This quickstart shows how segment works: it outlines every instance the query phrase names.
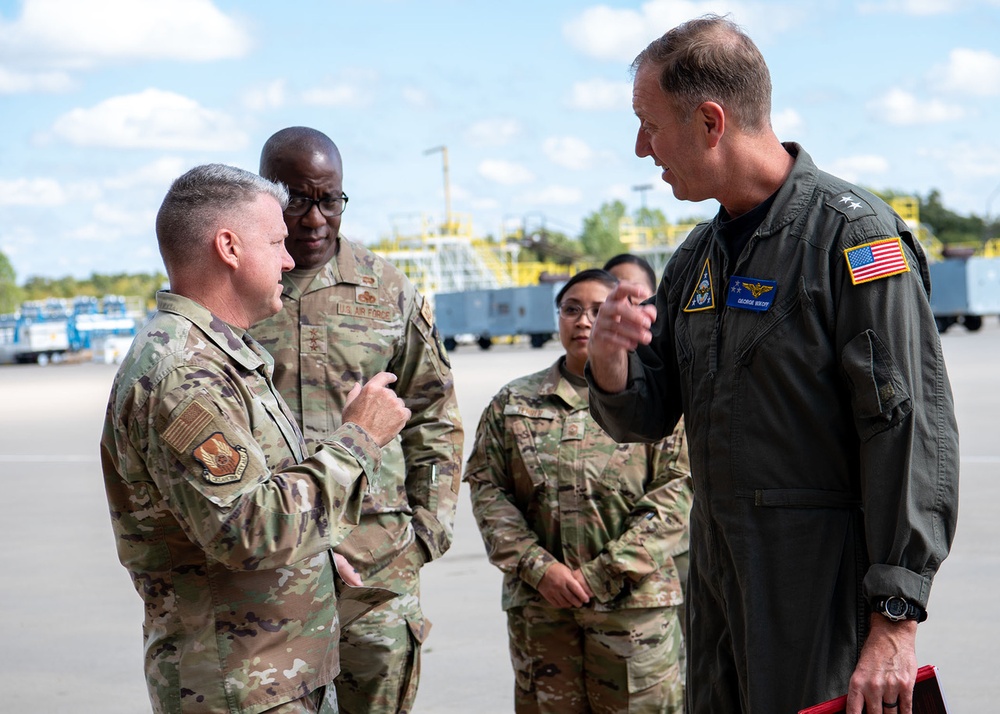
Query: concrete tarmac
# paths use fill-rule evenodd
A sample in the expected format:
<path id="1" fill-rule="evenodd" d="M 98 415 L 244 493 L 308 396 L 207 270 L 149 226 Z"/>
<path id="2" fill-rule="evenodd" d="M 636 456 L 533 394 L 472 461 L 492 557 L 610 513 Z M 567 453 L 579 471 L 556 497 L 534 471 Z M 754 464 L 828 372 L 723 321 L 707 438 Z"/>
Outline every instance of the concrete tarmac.
<path id="1" fill-rule="evenodd" d="M 50 714 L 139 714 L 150 710 L 142 672 L 141 603 L 124 568 L 117 561 L 99 464 L 98 444 L 108 392 L 116 367 L 87 363 L 46 366 L 4 366 L 0 368 L 0 533 L 0 667 L 5 683 L 0 699 L 0 713 L 43 712 Z M 962 482 L 959 527 L 953 550 L 938 574 L 929 605 L 930 619 L 918 629 L 918 661 L 938 665 L 952 712 L 989 711 L 1000 688 L 995 678 L 1000 624 L 995 605 L 1000 586 L 1000 521 L 994 515 L 1000 499 L 1000 436 L 997 432 L 1000 397 L 1000 325 L 992 317 L 978 334 L 954 327 L 942 337 L 957 403 L 961 437 Z M 487 562 L 463 487 L 453 548 L 440 560 L 426 566 L 422 576 L 425 613 L 435 625 L 424 648 L 423 674 L 415 712 L 498 714 L 512 711 L 513 678 L 507 653 L 505 619 L 500 610 L 500 573 Z M 461 346 L 451 355 L 465 428 L 467 455 L 479 417 L 492 395 L 508 380 L 548 366 L 561 352 L 557 342 L 538 350 L 522 345 L 498 345 L 485 352 L 474 346 Z"/>

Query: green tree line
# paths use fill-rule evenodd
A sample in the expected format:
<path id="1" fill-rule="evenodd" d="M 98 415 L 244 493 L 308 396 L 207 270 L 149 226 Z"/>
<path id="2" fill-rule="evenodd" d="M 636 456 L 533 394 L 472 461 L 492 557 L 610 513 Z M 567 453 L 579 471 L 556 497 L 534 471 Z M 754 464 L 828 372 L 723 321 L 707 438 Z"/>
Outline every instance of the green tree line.
<path id="1" fill-rule="evenodd" d="M 579 237 L 541 227 L 525 232 L 520 241 L 526 252 L 540 260 L 549 260 L 568 265 L 583 261 L 598 264 L 626 249 L 620 239 L 619 226 L 622 219 L 629 216 L 637 225 L 659 228 L 668 224 L 664 214 L 658 209 L 639 208 L 630 214 L 622 201 L 605 202 L 585 218 Z M 0 250 L 0 313 L 13 312 L 24 301 L 51 297 L 100 296 L 110 294 L 142 297 L 151 308 L 155 301 L 155 293 L 167 280 L 161 272 L 137 274 L 92 274 L 88 279 L 30 277 L 21 285 L 17 284 L 15 272 L 6 256 Z M 934 189 L 925 197 L 917 196 L 921 221 L 942 243 L 972 245 L 989 239 L 1000 238 L 1000 220 L 974 215 L 961 215 L 942 205 L 940 192 Z M 872 191 L 886 200 L 913 194 L 891 191 Z"/>

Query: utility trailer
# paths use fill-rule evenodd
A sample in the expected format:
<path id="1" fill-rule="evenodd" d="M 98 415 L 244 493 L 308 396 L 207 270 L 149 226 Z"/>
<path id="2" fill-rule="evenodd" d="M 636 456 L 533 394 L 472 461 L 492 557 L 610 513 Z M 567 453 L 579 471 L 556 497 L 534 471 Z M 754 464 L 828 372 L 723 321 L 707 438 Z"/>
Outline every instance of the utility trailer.
<path id="1" fill-rule="evenodd" d="M 478 344 L 481 349 L 489 349 L 495 337 L 528 336 L 533 347 L 540 348 L 551 339 L 558 328 L 555 297 L 564 282 L 528 286 L 492 289 L 482 289 L 436 294 L 434 299 L 436 324 L 448 351 L 454 350 L 460 342 L 470 339 Z"/>
<path id="2" fill-rule="evenodd" d="M 944 332 L 954 324 L 961 324 L 970 331 L 978 331 L 982 326 L 984 317 L 991 315 L 1000 315 L 1000 258 L 972 257 L 963 258 L 955 257 L 941 260 L 930 264 L 931 284 L 931 306 L 939 332 Z"/>

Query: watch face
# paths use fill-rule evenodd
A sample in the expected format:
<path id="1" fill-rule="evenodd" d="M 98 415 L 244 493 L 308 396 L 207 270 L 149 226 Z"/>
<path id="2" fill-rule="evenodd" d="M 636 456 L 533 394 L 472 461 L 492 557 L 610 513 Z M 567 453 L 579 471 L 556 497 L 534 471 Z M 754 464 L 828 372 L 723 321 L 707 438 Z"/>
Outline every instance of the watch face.
<path id="1" fill-rule="evenodd" d="M 893 618 L 901 618 L 905 616 L 907 608 L 905 601 L 897 597 L 891 597 L 886 600 L 885 605 L 885 610 L 888 615 Z"/>

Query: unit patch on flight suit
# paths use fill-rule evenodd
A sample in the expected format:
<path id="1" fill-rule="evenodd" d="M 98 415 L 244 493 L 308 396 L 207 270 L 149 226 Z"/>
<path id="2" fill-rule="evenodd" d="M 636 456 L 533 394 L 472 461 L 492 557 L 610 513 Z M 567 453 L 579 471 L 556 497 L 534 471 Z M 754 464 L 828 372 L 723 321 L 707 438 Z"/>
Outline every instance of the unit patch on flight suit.
<path id="1" fill-rule="evenodd" d="M 694 312 L 710 310 L 714 309 L 715 305 L 714 300 L 714 294 L 709 259 L 706 259 L 702 273 L 694 290 L 688 304 L 684 309 L 684 312 Z"/>
<path id="2" fill-rule="evenodd" d="M 776 295 L 776 281 L 738 276 L 732 276 L 729 281 L 726 306 L 733 308 L 756 311 L 767 311 L 772 305 Z"/>
<path id="3" fill-rule="evenodd" d="M 236 482 L 240 480 L 247 465 L 248 457 L 246 447 L 230 444 L 224 435 L 219 432 L 215 432 L 197 447 L 193 450 L 193 456 L 204 468 L 202 475 L 210 483 L 219 485 Z"/>

